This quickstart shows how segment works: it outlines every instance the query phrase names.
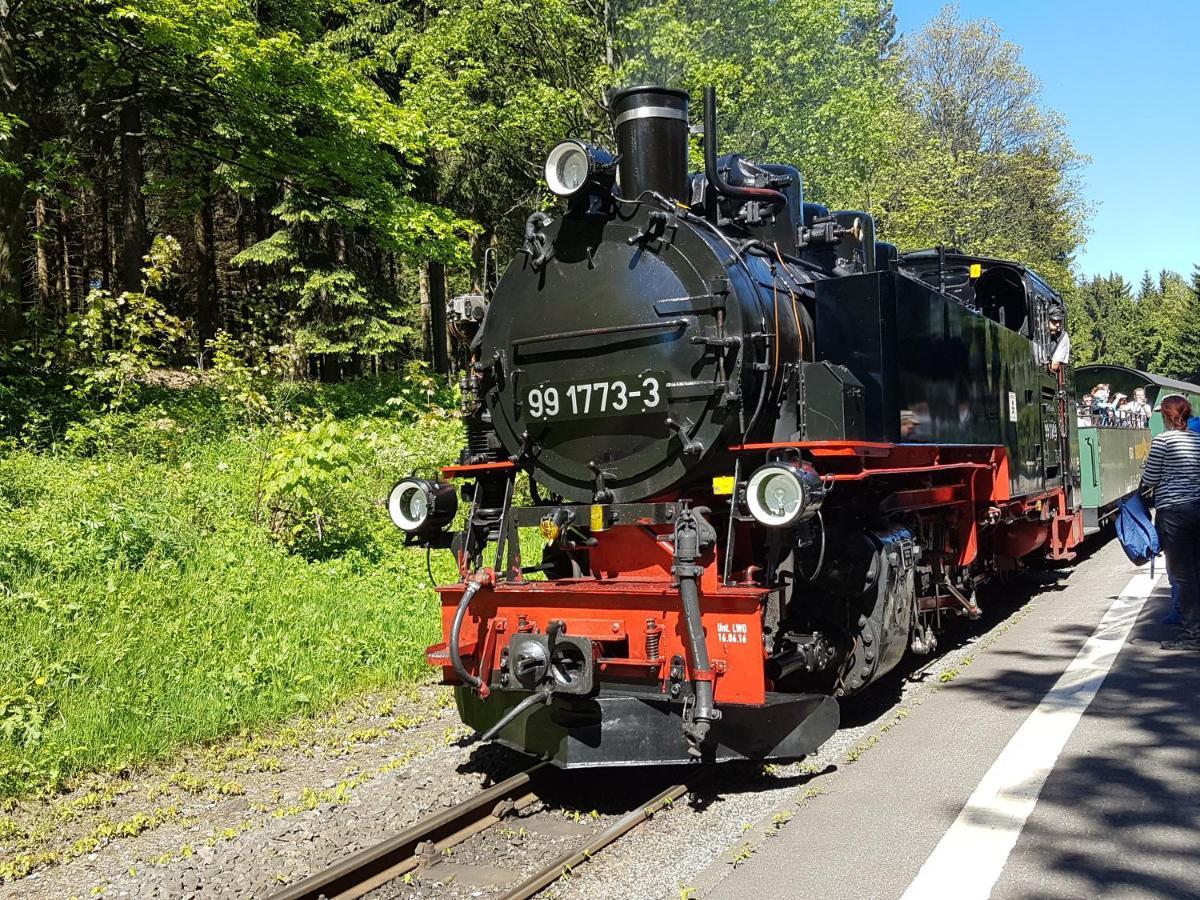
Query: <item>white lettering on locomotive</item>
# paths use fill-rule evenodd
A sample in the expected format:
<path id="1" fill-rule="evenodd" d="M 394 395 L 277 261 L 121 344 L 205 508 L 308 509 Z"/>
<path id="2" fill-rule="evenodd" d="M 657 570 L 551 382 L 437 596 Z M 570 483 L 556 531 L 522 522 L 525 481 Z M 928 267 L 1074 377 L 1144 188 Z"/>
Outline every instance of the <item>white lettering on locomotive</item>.
<path id="1" fill-rule="evenodd" d="M 748 643 L 748 626 L 743 623 L 727 623 L 717 622 L 716 627 L 718 640 L 723 643 Z"/>

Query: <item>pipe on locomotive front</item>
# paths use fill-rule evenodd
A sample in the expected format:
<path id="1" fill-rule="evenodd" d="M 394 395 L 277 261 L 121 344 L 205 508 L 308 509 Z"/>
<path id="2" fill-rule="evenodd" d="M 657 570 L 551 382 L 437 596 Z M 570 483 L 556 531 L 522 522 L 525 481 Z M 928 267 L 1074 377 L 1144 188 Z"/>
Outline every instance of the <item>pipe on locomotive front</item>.
<path id="1" fill-rule="evenodd" d="M 611 96 L 610 104 L 617 136 L 619 157 L 618 166 L 621 196 L 634 200 L 648 190 L 672 199 L 683 200 L 687 198 L 689 181 L 688 152 L 688 108 L 689 96 L 685 91 L 657 86 L 638 86 L 625 89 Z"/>
<path id="2" fill-rule="evenodd" d="M 773 189 L 729 185 L 720 175 L 717 165 L 717 145 L 718 141 L 715 86 L 706 86 L 703 91 L 704 134 L 703 141 L 703 150 L 706 179 L 718 194 L 730 199 L 748 201 L 762 201 L 780 204 L 785 207 L 788 203 L 786 195 Z"/>

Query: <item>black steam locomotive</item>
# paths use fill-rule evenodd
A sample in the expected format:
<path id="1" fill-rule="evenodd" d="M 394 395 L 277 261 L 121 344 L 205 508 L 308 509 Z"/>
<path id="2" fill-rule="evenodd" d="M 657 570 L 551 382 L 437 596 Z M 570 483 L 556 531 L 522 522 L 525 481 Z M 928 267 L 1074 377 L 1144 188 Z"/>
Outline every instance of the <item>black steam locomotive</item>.
<path id="1" fill-rule="evenodd" d="M 1067 558 L 1083 532 L 1075 493 L 1069 393 L 1044 365 L 1052 347 L 1046 319 L 1061 301 L 1037 275 L 1017 264 L 941 249 L 904 253 L 877 239 L 871 215 L 806 203 L 798 170 L 718 153 L 715 93 L 704 93 L 704 172 L 688 172 L 688 95 L 662 87 L 636 87 L 611 96 L 618 154 L 572 139 L 553 148 L 546 162 L 546 184 L 566 202 L 562 215 L 530 215 L 522 248 L 489 298 L 459 298 L 456 330 L 470 339 L 463 403 L 468 446 L 437 483 L 411 477 L 397 484 L 388 502 L 393 520 L 414 540 L 453 550 L 461 582 L 441 587 L 445 640 L 427 653 L 455 690 L 462 718 L 485 736 L 569 766 L 797 756 L 814 750 L 838 725 L 837 697 L 856 692 L 891 669 L 906 651 L 930 652 L 944 616 L 979 614 L 973 591 L 980 581 L 1034 553 Z M 541 559 L 521 558 L 521 529 L 538 529 Z M 522 472 L 532 501 L 516 502 Z M 459 495 L 467 508 L 452 534 Z"/>

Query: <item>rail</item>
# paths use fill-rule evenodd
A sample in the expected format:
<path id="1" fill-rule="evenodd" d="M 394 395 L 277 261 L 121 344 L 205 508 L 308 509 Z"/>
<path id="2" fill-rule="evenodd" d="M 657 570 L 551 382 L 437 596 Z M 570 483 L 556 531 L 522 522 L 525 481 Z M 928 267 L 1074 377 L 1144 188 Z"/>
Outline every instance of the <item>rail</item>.
<path id="1" fill-rule="evenodd" d="M 686 782 L 668 787 L 645 805 L 627 814 L 587 842 L 583 847 L 562 856 L 503 895 L 502 900 L 525 900 L 532 897 L 561 877 L 568 875 L 578 866 L 587 862 L 598 852 L 611 844 L 625 834 L 686 794 L 690 788 Z"/>
<path id="2" fill-rule="evenodd" d="M 422 848 L 430 845 L 437 851 L 453 846 L 499 822 L 503 817 L 535 802 L 537 797 L 529 788 L 537 772 L 546 766 L 541 763 L 456 805 L 423 819 L 395 836 L 352 855 L 272 895 L 270 900 L 348 900 L 361 897 L 420 865 Z"/>
<path id="3" fill-rule="evenodd" d="M 358 852 L 270 896 L 270 900 L 349 900 L 362 897 L 417 868 L 427 859 L 436 859 L 444 850 L 457 845 L 538 801 L 539 797 L 531 788 L 537 773 L 548 764 L 541 763 L 454 806 L 427 817 L 389 839 Z M 697 767 L 690 778 L 669 787 L 584 841 L 583 845 L 564 854 L 501 894 L 502 900 L 526 900 L 573 871 L 609 845 L 687 794 L 711 767 Z"/>

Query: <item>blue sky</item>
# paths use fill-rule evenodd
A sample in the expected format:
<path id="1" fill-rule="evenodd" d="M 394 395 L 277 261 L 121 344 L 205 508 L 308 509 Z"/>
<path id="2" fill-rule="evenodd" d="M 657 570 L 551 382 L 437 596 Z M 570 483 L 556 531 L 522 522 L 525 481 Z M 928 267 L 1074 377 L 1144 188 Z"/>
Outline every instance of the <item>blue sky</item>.
<path id="1" fill-rule="evenodd" d="M 1023 63 L 1043 81 L 1045 103 L 1065 116 L 1075 146 L 1093 160 L 1081 173 L 1086 195 L 1095 207 L 1086 246 L 1077 257 L 1077 268 L 1083 275 L 1118 273 L 1137 284 L 1143 270 L 1173 269 L 1189 276 L 1200 259 L 1200 54 L 1200 1 L 1152 0 L 1136 3 L 1012 0 L 1003 3 L 961 0 L 959 7 L 962 18 L 991 18 L 1007 38 L 1023 48 Z M 939 0 L 894 0 L 901 33 L 916 32 L 944 6 Z"/>

